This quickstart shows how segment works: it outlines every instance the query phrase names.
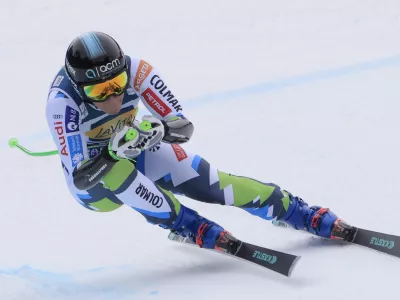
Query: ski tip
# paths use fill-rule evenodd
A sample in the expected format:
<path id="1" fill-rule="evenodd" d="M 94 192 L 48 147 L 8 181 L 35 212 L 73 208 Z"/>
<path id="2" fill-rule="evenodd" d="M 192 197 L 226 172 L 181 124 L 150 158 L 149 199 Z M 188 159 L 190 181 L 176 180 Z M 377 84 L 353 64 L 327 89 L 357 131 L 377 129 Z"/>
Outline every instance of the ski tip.
<path id="1" fill-rule="evenodd" d="M 288 273 L 287 277 L 291 277 L 293 270 L 298 263 L 299 259 L 300 261 L 301 256 L 297 256 L 294 260 L 288 272 Z"/>

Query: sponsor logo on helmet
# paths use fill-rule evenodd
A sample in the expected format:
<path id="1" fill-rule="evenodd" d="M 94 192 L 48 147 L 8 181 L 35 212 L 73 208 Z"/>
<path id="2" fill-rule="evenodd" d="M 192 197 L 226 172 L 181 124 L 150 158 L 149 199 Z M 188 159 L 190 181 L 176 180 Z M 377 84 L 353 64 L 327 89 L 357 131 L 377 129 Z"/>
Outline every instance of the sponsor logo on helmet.
<path id="1" fill-rule="evenodd" d="M 136 91 L 139 91 L 141 85 L 148 76 L 152 70 L 152 66 L 146 62 L 142 60 L 141 60 L 138 68 L 136 74 L 134 81 L 134 87 Z"/>
<path id="2" fill-rule="evenodd" d="M 120 66 L 121 63 L 120 63 L 119 59 L 114 59 L 113 61 L 104 65 L 97 67 L 96 67 L 93 69 L 88 69 L 85 74 L 87 78 L 92 79 L 96 78 L 100 78 L 104 75 L 111 71 Z"/>
<path id="3" fill-rule="evenodd" d="M 162 81 L 158 75 L 154 75 L 151 79 L 150 82 L 152 86 L 154 86 L 167 102 L 170 103 L 175 110 L 177 112 L 182 111 L 182 107 L 179 104 L 179 102 L 171 92 L 168 88 L 168 86 Z"/>
<path id="4" fill-rule="evenodd" d="M 142 94 L 142 95 L 145 100 L 153 110 L 163 117 L 167 116 L 170 112 L 171 114 L 171 109 L 149 88 L 147 88 Z"/>
<path id="5" fill-rule="evenodd" d="M 61 148 L 60 154 L 65 156 L 69 156 L 68 155 L 66 148 L 66 142 L 64 134 L 64 127 L 62 122 L 60 121 L 56 121 L 58 122 L 54 122 L 54 128 L 57 134 L 59 142 L 59 144 Z"/>
<path id="6" fill-rule="evenodd" d="M 69 106 L 67 106 L 65 116 L 66 114 L 66 132 L 69 133 L 75 132 L 79 130 L 79 115 L 78 111 Z"/>
<path id="7" fill-rule="evenodd" d="M 68 61 L 69 60 L 66 60 L 66 64 L 68 71 L 74 75 L 74 76 L 76 75 L 76 71 L 75 70 L 70 64 Z"/>
<path id="8" fill-rule="evenodd" d="M 64 116 L 60 114 L 53 114 L 53 119 L 62 119 Z"/>

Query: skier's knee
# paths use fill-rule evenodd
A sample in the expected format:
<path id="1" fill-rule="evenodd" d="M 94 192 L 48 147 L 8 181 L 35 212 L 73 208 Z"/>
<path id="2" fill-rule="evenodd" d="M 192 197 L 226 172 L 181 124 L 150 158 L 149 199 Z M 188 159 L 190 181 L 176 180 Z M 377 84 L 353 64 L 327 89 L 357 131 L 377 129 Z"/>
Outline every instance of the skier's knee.
<path id="1" fill-rule="evenodd" d="M 100 212 L 110 212 L 115 210 L 121 207 L 124 203 L 115 196 L 112 192 L 105 188 L 100 184 L 98 184 L 89 190 L 76 192 L 71 190 L 72 194 L 79 204 L 88 209 L 93 211 Z"/>

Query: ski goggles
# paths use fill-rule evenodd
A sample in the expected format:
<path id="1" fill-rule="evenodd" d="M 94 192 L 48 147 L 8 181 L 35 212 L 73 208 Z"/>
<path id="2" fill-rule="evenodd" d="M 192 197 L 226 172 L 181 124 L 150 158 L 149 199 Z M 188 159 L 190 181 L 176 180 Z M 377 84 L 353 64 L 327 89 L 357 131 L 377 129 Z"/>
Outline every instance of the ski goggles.
<path id="1" fill-rule="evenodd" d="M 125 90 L 128 84 L 129 78 L 126 70 L 121 73 L 113 78 L 101 83 L 95 83 L 91 85 L 84 85 L 82 89 L 83 89 L 84 95 L 90 100 L 94 102 L 101 102 L 105 101 L 112 95 L 121 95 Z"/>

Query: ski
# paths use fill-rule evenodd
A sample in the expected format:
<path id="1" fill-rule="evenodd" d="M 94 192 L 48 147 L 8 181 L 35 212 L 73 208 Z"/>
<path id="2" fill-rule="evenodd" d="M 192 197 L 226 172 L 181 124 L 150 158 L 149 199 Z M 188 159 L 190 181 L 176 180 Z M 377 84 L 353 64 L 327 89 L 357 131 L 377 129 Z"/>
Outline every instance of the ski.
<path id="1" fill-rule="evenodd" d="M 290 254 L 285 253 L 251 244 L 241 241 L 235 239 L 239 244 L 236 253 L 232 254 L 221 250 L 210 250 L 216 252 L 241 259 L 247 261 L 276 272 L 283 275 L 290 277 L 293 270 L 300 257 Z M 171 232 L 168 237 L 171 241 L 190 245 L 197 246 L 190 238 L 179 235 L 173 232 Z"/>
<path id="2" fill-rule="evenodd" d="M 398 236 L 377 232 L 372 231 L 360 228 L 358 228 L 356 233 L 355 238 L 352 243 L 372 249 L 391 255 L 395 256 L 400 258 L 400 237 Z"/>
<path id="3" fill-rule="evenodd" d="M 400 236 L 393 235 L 379 232 L 372 231 L 356 227 L 355 228 L 354 238 L 350 241 L 346 241 L 347 243 L 360 245 L 361 246 L 379 251 L 380 252 L 395 256 L 400 258 Z M 285 228 L 292 228 L 285 223 L 276 220 L 272 222 L 275 226 Z"/>

